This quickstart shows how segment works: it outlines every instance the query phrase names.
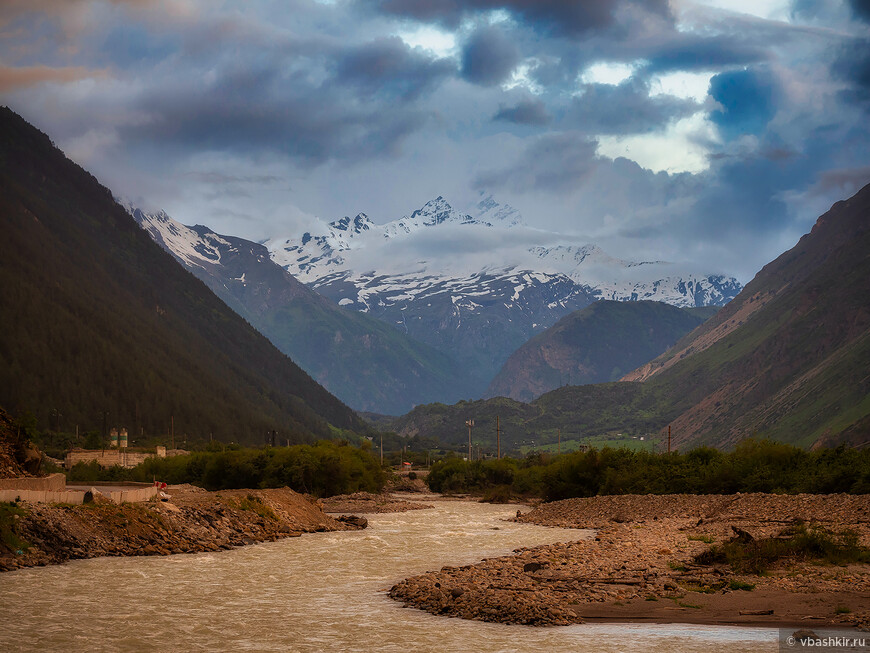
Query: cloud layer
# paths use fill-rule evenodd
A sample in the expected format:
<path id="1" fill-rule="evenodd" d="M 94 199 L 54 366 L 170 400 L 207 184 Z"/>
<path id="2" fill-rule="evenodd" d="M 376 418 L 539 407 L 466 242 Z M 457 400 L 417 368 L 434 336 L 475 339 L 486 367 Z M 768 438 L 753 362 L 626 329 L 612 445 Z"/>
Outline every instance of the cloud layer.
<path id="1" fill-rule="evenodd" d="M 703 0 L 611 0 L 592 2 L 553 0 L 303 0 L 212 3 L 208 0 L 12 1 L 0 5 L 0 93 L 4 102 L 49 133 L 57 143 L 119 193 L 163 207 L 179 219 L 252 238 L 302 231 L 310 221 L 366 211 L 378 222 L 394 219 L 439 194 L 461 199 L 483 188 L 519 208 L 530 226 L 594 240 L 619 257 L 694 260 L 746 279 L 793 242 L 827 206 L 870 181 L 870 6 L 865 0 L 765 3 L 731 2 L 727 11 Z"/>

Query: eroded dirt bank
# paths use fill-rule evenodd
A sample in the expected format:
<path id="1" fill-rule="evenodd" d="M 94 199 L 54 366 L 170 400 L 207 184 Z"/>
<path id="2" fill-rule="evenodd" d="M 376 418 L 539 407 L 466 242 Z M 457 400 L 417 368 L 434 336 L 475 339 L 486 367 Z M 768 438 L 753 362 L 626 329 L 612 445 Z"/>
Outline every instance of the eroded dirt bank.
<path id="1" fill-rule="evenodd" d="M 169 489 L 172 501 L 116 504 L 99 501 L 79 506 L 21 503 L 5 515 L 4 541 L 0 543 L 0 571 L 32 566 L 62 563 L 68 560 L 109 556 L 160 555 L 213 551 L 320 531 L 356 530 L 358 526 L 326 515 L 318 502 L 286 488 L 261 490 L 230 490 L 211 492 L 188 486 Z"/>
<path id="2" fill-rule="evenodd" d="M 829 625 L 870 626 L 870 564 L 831 565 L 790 559 L 776 564 L 763 575 L 738 571 L 726 563 L 699 564 L 693 557 L 715 546 L 734 539 L 780 537 L 783 532 L 804 522 L 836 532 L 853 530 L 863 546 L 870 544 L 870 496 L 831 495 L 775 495 L 753 494 L 729 496 L 611 496 L 546 503 L 516 518 L 520 521 L 548 526 L 598 529 L 590 540 L 516 550 L 515 555 L 491 559 L 467 567 L 448 567 L 402 581 L 391 589 L 390 597 L 433 613 L 496 622 L 549 625 L 602 621 L 729 624 L 811 627 Z"/>

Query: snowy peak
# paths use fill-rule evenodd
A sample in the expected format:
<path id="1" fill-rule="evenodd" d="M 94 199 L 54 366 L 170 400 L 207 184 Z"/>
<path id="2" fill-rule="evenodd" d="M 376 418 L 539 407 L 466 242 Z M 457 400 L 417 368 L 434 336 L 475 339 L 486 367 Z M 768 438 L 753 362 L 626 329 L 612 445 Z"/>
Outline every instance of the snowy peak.
<path id="1" fill-rule="evenodd" d="M 481 198 L 468 212 L 476 216 L 477 221 L 485 224 L 511 227 L 525 225 L 522 216 L 518 210 L 507 204 L 500 204 L 494 199 L 492 195 L 481 192 L 480 195 Z"/>
<path id="2" fill-rule="evenodd" d="M 171 218 L 162 210 L 148 214 L 128 201 L 120 201 L 122 205 L 140 226 L 150 234 L 153 240 L 175 255 L 187 265 L 201 268 L 208 264 L 215 265 L 221 262 L 222 252 L 232 245 L 227 241 L 204 226 L 188 227 Z"/>
<path id="3" fill-rule="evenodd" d="M 371 229 L 376 226 L 367 215 L 363 213 L 359 213 L 355 218 L 344 217 L 339 220 L 331 222 L 329 226 L 332 230 L 345 232 L 349 235 L 360 234 Z"/>
<path id="4" fill-rule="evenodd" d="M 409 218 L 412 221 L 419 221 L 424 226 L 433 226 L 447 222 L 464 222 L 473 221 L 472 217 L 467 215 L 461 216 L 442 196 L 438 196 L 437 198 L 428 202 L 421 208 L 414 211 Z"/>

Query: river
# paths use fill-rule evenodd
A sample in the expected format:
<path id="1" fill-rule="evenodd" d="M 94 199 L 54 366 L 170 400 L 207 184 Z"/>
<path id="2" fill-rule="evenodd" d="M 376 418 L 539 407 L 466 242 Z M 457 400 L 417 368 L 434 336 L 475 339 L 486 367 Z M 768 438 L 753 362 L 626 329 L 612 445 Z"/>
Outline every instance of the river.
<path id="1" fill-rule="evenodd" d="M 364 531 L 314 534 L 222 552 L 161 557 L 103 558 L 70 562 L 60 566 L 19 570 L 0 575 L 0 651 L 29 651 L 392 651 L 557 652 L 566 651 L 705 651 L 726 646 L 728 651 L 777 651 L 777 631 L 770 629 L 664 625 L 584 625 L 546 628 L 483 623 L 431 615 L 415 609 L 406 609 L 386 596 L 386 590 L 405 577 L 447 565 L 460 565 L 511 552 L 514 548 L 577 539 L 589 533 L 505 522 L 517 507 L 437 500 L 433 509 L 369 516 L 369 528 Z"/>

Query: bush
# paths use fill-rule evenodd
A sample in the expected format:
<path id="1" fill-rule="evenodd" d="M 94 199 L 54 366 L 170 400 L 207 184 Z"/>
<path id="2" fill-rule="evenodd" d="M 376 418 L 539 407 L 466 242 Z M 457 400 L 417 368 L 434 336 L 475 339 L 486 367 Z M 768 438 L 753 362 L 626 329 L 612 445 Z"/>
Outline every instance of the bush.
<path id="1" fill-rule="evenodd" d="M 865 563 L 870 562 L 870 549 L 859 544 L 857 534 L 851 531 L 835 533 L 818 526 L 809 526 L 799 523 L 782 531 L 775 537 L 760 539 L 752 539 L 743 535 L 711 548 L 695 556 L 695 561 L 701 564 L 727 563 L 736 572 L 761 575 L 782 559 L 811 560 L 827 564 L 842 565 L 857 562 Z"/>

